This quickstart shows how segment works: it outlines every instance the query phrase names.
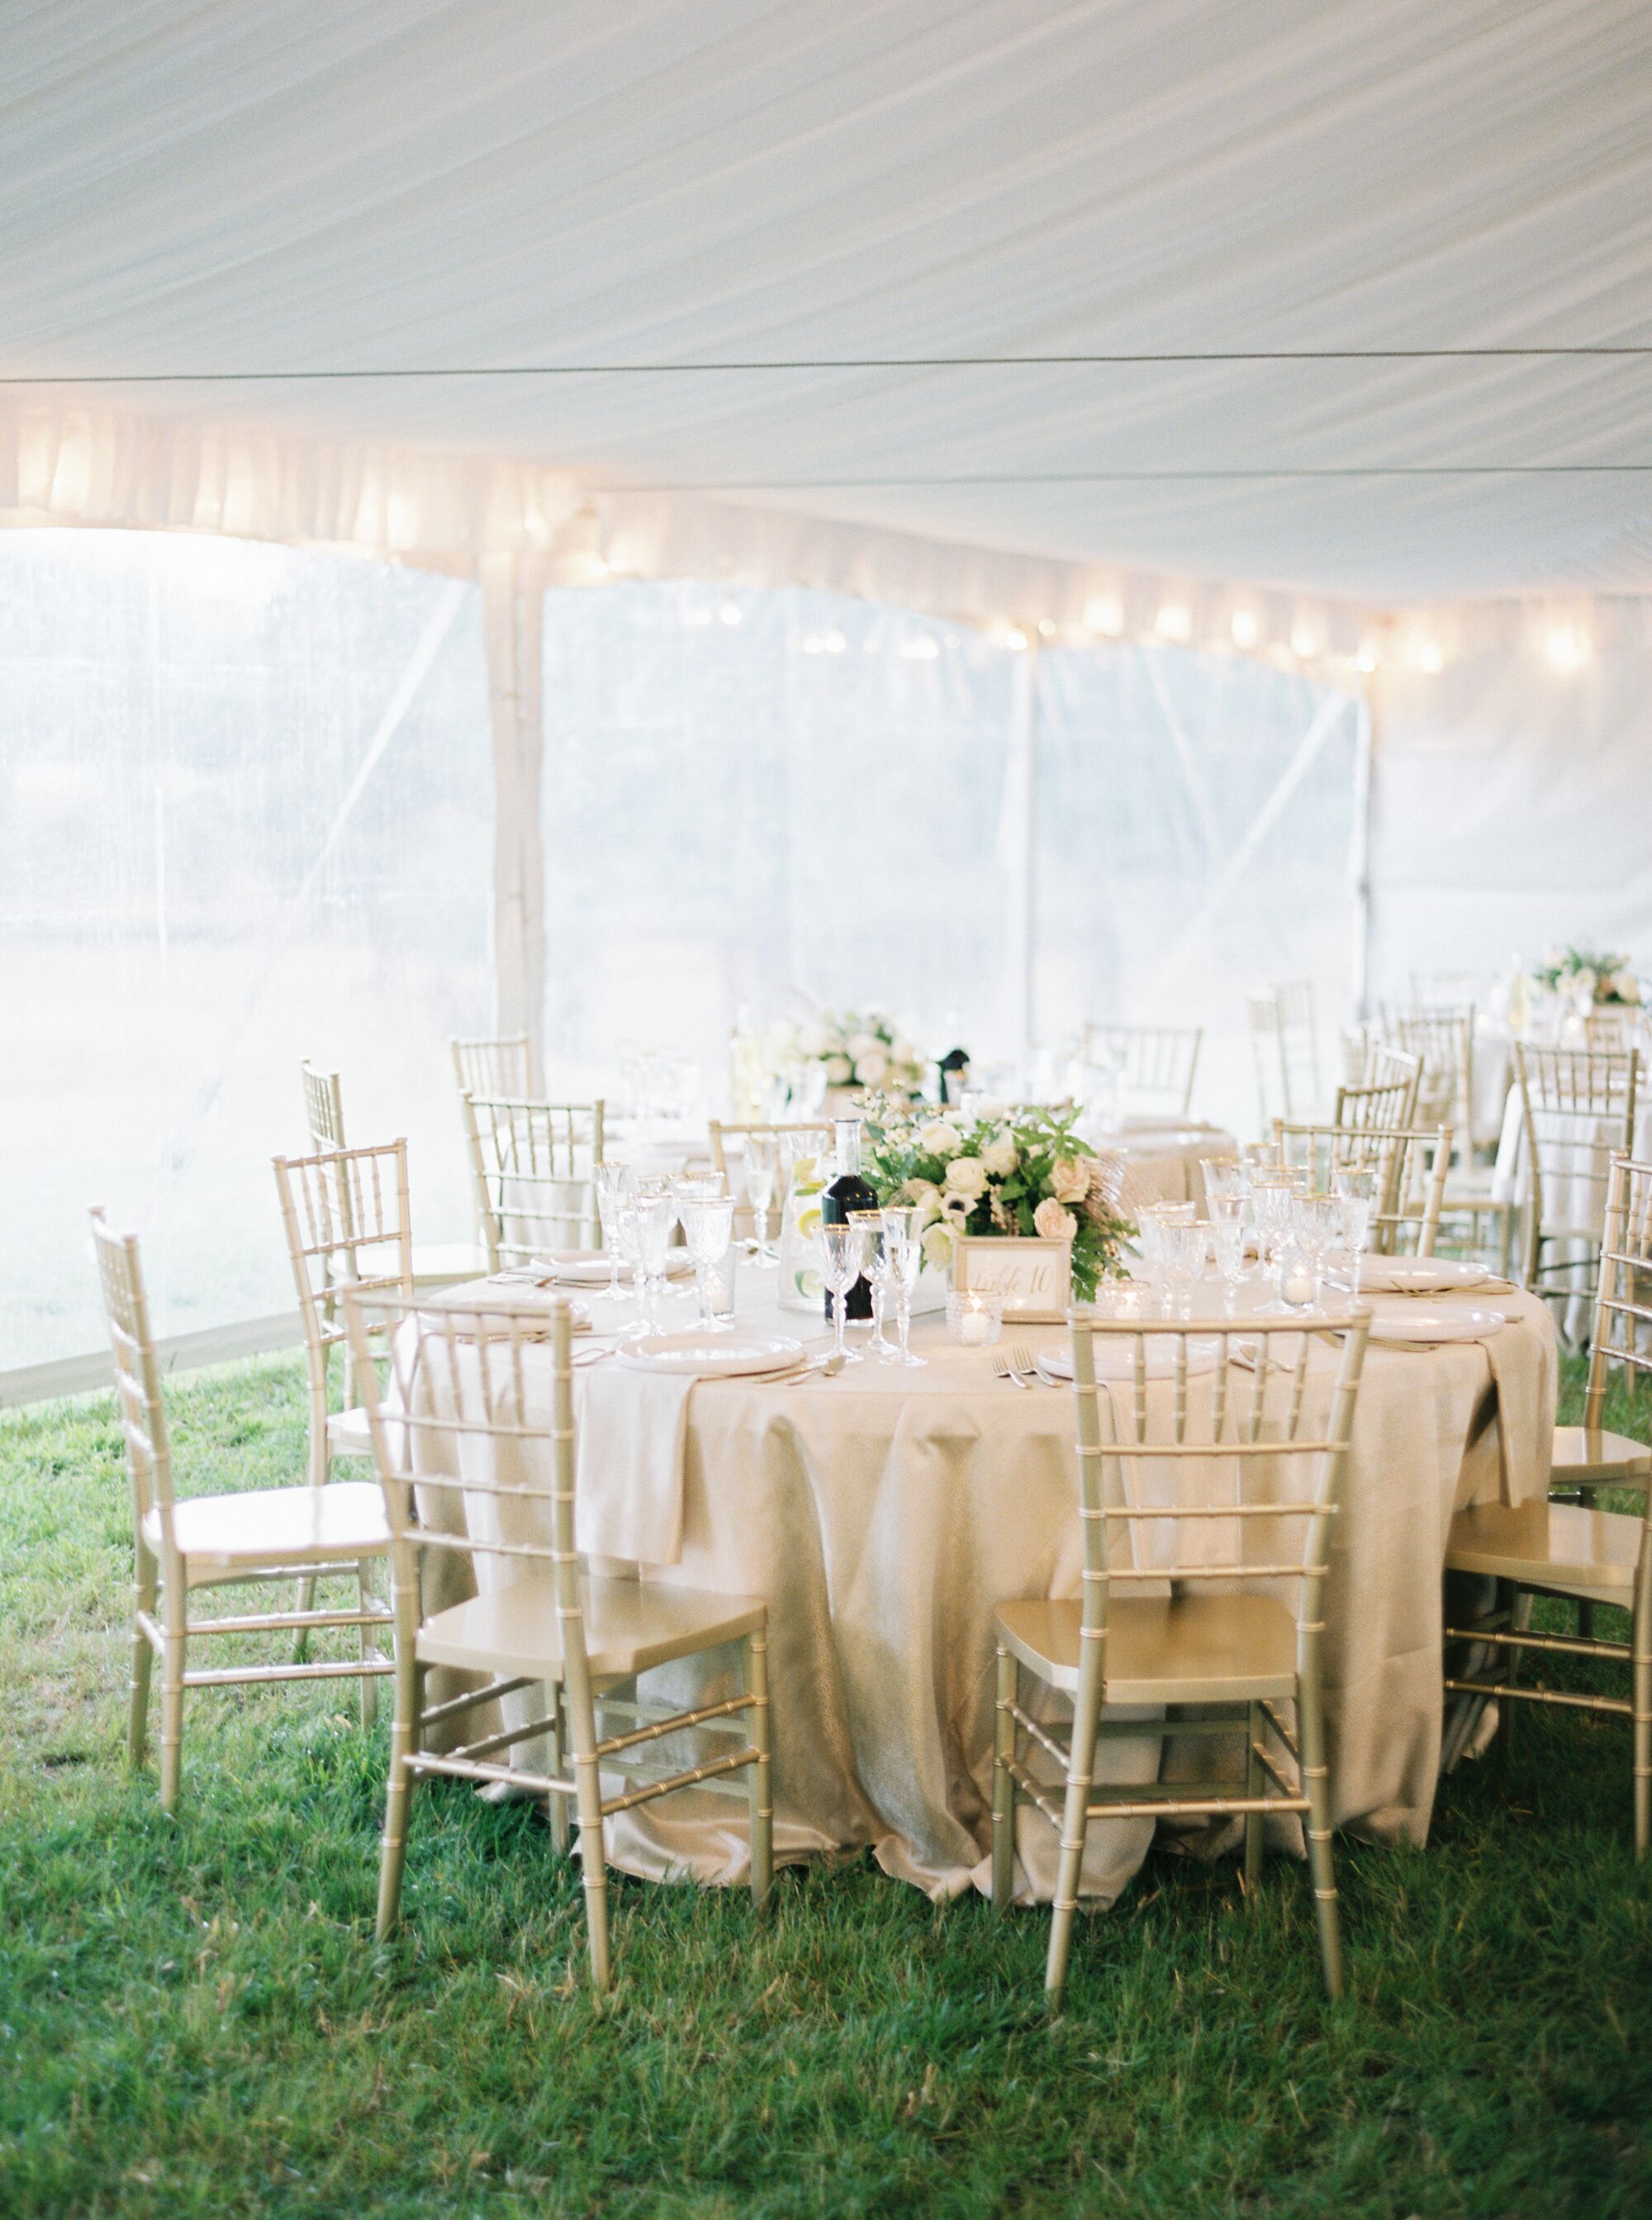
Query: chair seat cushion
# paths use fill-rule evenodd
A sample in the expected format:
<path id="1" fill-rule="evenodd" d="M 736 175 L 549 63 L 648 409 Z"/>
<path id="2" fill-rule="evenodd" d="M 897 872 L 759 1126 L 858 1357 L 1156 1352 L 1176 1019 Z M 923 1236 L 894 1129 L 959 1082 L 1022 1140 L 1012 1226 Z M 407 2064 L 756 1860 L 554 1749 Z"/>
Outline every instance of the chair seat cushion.
<path id="1" fill-rule="evenodd" d="M 726 1595 L 658 1582 L 591 1578 L 585 1585 L 583 1603 L 585 1643 L 590 1671 L 596 1678 L 624 1678 L 678 1657 L 696 1654 L 763 1627 L 766 1608 L 761 1599 Z M 562 1652 L 553 1578 L 547 1571 L 521 1578 L 433 1615 L 420 1628 L 416 1652 L 422 1662 L 543 1680 L 561 1678 Z"/>
<path id="2" fill-rule="evenodd" d="M 353 1408 L 328 1415 L 327 1425 L 328 1450 L 333 1455 L 356 1455 L 370 1457 L 373 1453 L 369 1418 L 365 1408 Z"/>
<path id="3" fill-rule="evenodd" d="M 1105 1700 L 1107 1704 L 1219 1702 L 1259 1698 L 1289 1699 L 1295 1693 L 1297 1634 L 1294 1615 L 1274 1598 L 1243 1593 L 1202 1593 L 1163 1599 L 1119 1597 L 1115 1591 L 1109 1598 L 1105 1668 Z M 1023 1663 L 1054 1686 L 1071 1691 L 1077 1686 L 1082 1604 L 1075 1600 L 1012 1601 L 1001 1606 L 995 1617 L 1008 1646 Z"/>
<path id="4" fill-rule="evenodd" d="M 382 1494 L 377 1482 L 341 1482 L 319 1487 L 302 1486 L 180 1500 L 173 1505 L 172 1523 L 175 1544 L 185 1559 L 209 1565 L 266 1563 L 278 1565 L 352 1560 L 387 1551 L 390 1537 Z M 146 1542 L 157 1553 L 160 1546 L 159 1513 L 152 1509 L 142 1522 Z"/>
<path id="5" fill-rule="evenodd" d="M 1558 1483 L 1590 1478 L 1627 1481 L 1645 1480 L 1652 1471 L 1652 1447 L 1605 1430 L 1587 1430 L 1581 1427 L 1555 1427 L 1551 1476 Z"/>
<path id="6" fill-rule="evenodd" d="M 1629 1601 L 1643 1537 L 1643 1521 L 1637 1516 L 1598 1511 L 1542 1499 L 1517 1506 L 1483 1504 L 1458 1512 L 1453 1518 L 1448 1539 L 1446 1563 L 1448 1570 L 1474 1574 L 1595 1600 Z"/>

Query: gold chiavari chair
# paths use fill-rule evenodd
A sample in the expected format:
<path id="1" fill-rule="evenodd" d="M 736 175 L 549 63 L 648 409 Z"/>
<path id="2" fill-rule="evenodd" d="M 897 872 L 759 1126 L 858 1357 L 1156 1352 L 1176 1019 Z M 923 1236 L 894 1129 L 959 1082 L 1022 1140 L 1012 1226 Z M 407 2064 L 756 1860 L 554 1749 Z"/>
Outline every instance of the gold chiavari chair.
<path id="1" fill-rule="evenodd" d="M 1638 1053 L 1564 1049 L 1516 1040 L 1514 1052 L 1520 1100 L 1525 1190 L 1522 1278 L 1531 1291 L 1560 1300 L 1588 1296 L 1594 1287 L 1612 1156 L 1633 1154 L 1640 1067 Z"/>
<path id="2" fill-rule="evenodd" d="M 346 1148 L 340 1074 L 316 1070 L 307 1058 L 301 1066 L 308 1135 L 312 1151 L 337 1151 Z"/>
<path id="3" fill-rule="evenodd" d="M 1599 1469 L 1556 1472 L 1555 1478 L 1602 1484 L 1638 1484 L 1646 1493 L 1638 1515 L 1605 1511 L 1548 1498 L 1513 1506 L 1489 1503 L 1456 1512 L 1449 1532 L 1446 1570 L 1496 1581 L 1497 1602 L 1483 1618 L 1446 1629 L 1446 1641 L 1485 1646 L 1493 1653 L 1489 1666 L 1445 1680 L 1447 1690 L 1464 1695 L 1559 1706 L 1630 1721 L 1634 1843 L 1637 1858 L 1652 1850 L 1652 1496 L 1643 1445 L 1587 1430 L 1599 1417 L 1608 1365 L 1621 1364 L 1636 1378 L 1652 1370 L 1652 1163 L 1620 1156 L 1611 1169 L 1595 1303 L 1586 1447 L 1601 1451 Z M 1630 1667 L 1628 1699 L 1524 1684 L 1515 1677 L 1524 1656 L 1532 1656 L 1598 1657 Z M 1579 1607 L 1575 1637 L 1531 1631 L 1527 1600 L 1540 1595 L 1568 1600 Z M 1616 1605 L 1631 1614 L 1628 1643 L 1594 1638 L 1591 1615 L 1599 1605 Z M 1635 1452 L 1642 1461 L 1634 1471 L 1607 1469 Z"/>
<path id="4" fill-rule="evenodd" d="M 1474 1051 L 1475 1014 L 1472 1005 L 1462 1008 L 1439 1006 L 1418 1008 L 1384 1005 L 1380 1016 L 1384 1037 L 1395 1048 L 1421 1059 L 1422 1069 L 1415 1114 L 1421 1123 L 1449 1121 L 1464 1140 L 1465 1155 L 1470 1153 L 1474 1097 Z"/>
<path id="5" fill-rule="evenodd" d="M 478 1221 L 491 1275 L 506 1264 L 524 1263 L 552 1249 L 595 1244 L 598 1238 L 594 1172 L 604 1150 L 604 1103 L 564 1104 L 464 1094 L 462 1098 Z"/>
<path id="6" fill-rule="evenodd" d="M 1312 1114 L 1319 1106 L 1321 1081 L 1313 986 L 1308 979 L 1278 984 L 1247 998 L 1247 1011 L 1256 1068 L 1262 1118 L 1264 1129 L 1279 1115 L 1287 1119 Z"/>
<path id="7" fill-rule="evenodd" d="M 1635 1386 L 1652 1365 L 1644 1350 L 1652 1341 L 1652 1163 L 1621 1156 L 1613 1160 L 1605 1225 L 1605 1244 L 1597 1291 L 1583 1421 L 1579 1427 L 1556 1426 L 1551 1462 L 1551 1487 L 1576 1492 L 1587 1502 L 1600 1487 L 1645 1487 L 1652 1478 L 1652 1446 L 1601 1426 L 1611 1365 L 1624 1363 Z"/>
<path id="8" fill-rule="evenodd" d="M 530 1038 L 526 1033 L 507 1037 L 449 1039 L 459 1093 L 486 1098 L 532 1099 L 535 1092 Z"/>
<path id="9" fill-rule="evenodd" d="M 272 1158 L 286 1243 L 298 1299 L 306 1356 L 309 1412 L 308 1477 L 313 1487 L 329 1484 L 334 1458 L 371 1456 L 371 1441 L 339 1304 L 341 1288 L 355 1283 L 412 1294 L 415 1278 L 405 1139 L 372 1148 L 325 1150 L 310 1157 Z M 331 1361 L 334 1349 L 341 1351 L 343 1406 L 332 1408 Z M 313 1604 L 313 1581 L 306 1577 L 299 1586 L 298 1609 L 306 1612 Z M 364 1719 L 371 1723 L 374 1693 L 370 1683 L 363 1690 Z M 302 1660 L 309 1642 L 301 1630 L 294 1654 Z"/>
<path id="10" fill-rule="evenodd" d="M 1045 1980 L 1051 2008 L 1063 1998 L 1088 1824 L 1096 1818 L 1242 1817 L 1247 1893 L 1260 1882 L 1263 1824 L 1269 1814 L 1304 1814 L 1326 1988 L 1334 1998 L 1343 1989 L 1320 1662 L 1331 1526 L 1354 1418 L 1369 1317 L 1361 1311 L 1315 1322 L 1322 1331 L 1345 1336 L 1326 1419 L 1310 1420 L 1307 1375 L 1313 1336 L 1296 1322 L 1250 1319 L 1240 1338 L 1231 1326 L 1106 1320 L 1071 1313 L 1083 1565 L 1081 1598 L 1005 1603 L 996 1613 L 997 1707 L 993 1829 L 993 1902 L 1001 1911 L 1012 1894 L 1016 1802 L 1027 1800 L 1057 1830 L 1061 1849 Z M 1243 1736 L 1244 1783 L 1167 1781 L 1098 1790 L 1094 1778 L 1099 1743 L 1152 1735 Z M 1020 1702 L 1020 1674 L 1072 1696 L 1074 1724 L 1067 1745 Z M 1208 1396 L 1189 1381 L 1189 1339 L 1213 1333 L 1219 1344 Z M 1022 1736 L 1057 1761 L 1065 1777 L 1060 1799 L 1017 1755 Z M 1098 1386 L 1096 1342 L 1129 1349 L 1130 1378 Z M 1161 1722 L 1106 1714 L 1138 1706 L 1176 1708 Z M 1156 1379 L 1151 1350 L 1170 1356 L 1167 1376 Z M 1295 1586 L 1294 1610 L 1278 1598 L 1280 1582 Z M 1230 1363 L 1243 1352 L 1247 1364 L 1230 1387 Z"/>
<path id="11" fill-rule="evenodd" d="M 1119 1061 L 1121 1107 L 1127 1112 L 1161 1112 L 1175 1118 L 1187 1118 L 1189 1111 L 1203 1029 L 1113 1025 L 1091 1022 L 1083 1028 L 1084 1060 L 1095 1061 L 1098 1051 Z"/>
<path id="12" fill-rule="evenodd" d="M 1332 1122 L 1343 1126 L 1378 1131 L 1406 1127 L 1417 1123 L 1417 1101 L 1422 1077 L 1421 1060 L 1381 1043 L 1374 1044 L 1368 1058 L 1366 1082 L 1358 1087 L 1343 1086 L 1337 1090 Z"/>
<path id="13" fill-rule="evenodd" d="M 90 1216 L 110 1338 L 134 1512 L 134 1587 L 128 1747 L 134 1768 L 144 1761 L 153 1657 L 161 1658 L 160 1802 L 171 1812 L 178 1795 L 185 1695 L 189 1690 L 327 1678 L 361 1678 L 365 1693 L 374 1676 L 391 1670 L 369 1638 L 390 1615 L 371 1593 L 370 1566 L 388 1553 L 390 1537 L 381 1492 L 372 1482 L 340 1483 L 324 1489 L 299 1486 L 179 1499 L 175 1495 L 171 1454 L 135 1237 L 113 1234 L 100 1207 Z M 357 1659 L 189 1669 L 189 1646 L 205 1638 L 357 1628 L 361 1650 Z M 192 1599 L 205 1587 L 291 1581 L 301 1574 L 311 1580 L 350 1575 L 358 1582 L 355 1608 L 230 1612 L 203 1619 L 191 1615 Z"/>
<path id="14" fill-rule="evenodd" d="M 570 1802 L 577 1821 L 593 1981 L 604 1989 L 610 1979 L 604 1823 L 609 1816 L 676 1790 L 745 1773 L 752 1898 L 761 1908 L 771 1889 L 772 1832 L 766 1606 L 761 1599 L 717 1594 L 661 1582 L 592 1575 L 577 1545 L 570 1306 L 563 1302 L 479 1313 L 373 1301 L 352 1290 L 345 1297 L 391 1529 L 396 1646 L 395 1712 L 377 1920 L 381 1939 L 397 1920 L 413 1786 L 429 1774 L 511 1786 L 543 1795 L 564 1829 Z M 633 1703 L 617 1707 L 642 1724 L 599 1737 L 597 1707 L 651 1669 L 736 1642 L 742 1645 L 741 1691 L 683 1712 Z M 428 1747 L 427 1730 L 472 1708 L 545 1688 L 543 1714 L 439 1752 Z M 459 1605 L 427 1612 L 425 1561 L 433 1552 L 461 1552 L 473 1564 L 479 1593 Z M 662 1738 L 695 1730 L 737 1747 L 695 1766 L 637 1773 Z M 483 1685 L 427 1709 L 426 1678 L 435 1666 L 482 1676 Z M 371 1323 L 391 1327 L 390 1371 L 381 1400 L 367 1332 Z M 513 1743 L 548 1742 L 554 1771 L 538 1773 L 509 1766 Z M 606 1793 L 602 1773 L 638 1774 L 636 1786 Z M 437 1503 L 464 1531 L 438 1524 Z"/>
<path id="15" fill-rule="evenodd" d="M 1275 1144 L 1281 1169 L 1306 1170 L 1316 1190 L 1331 1193 L 1338 1170 L 1368 1170 L 1373 1174 L 1374 1200 L 1367 1244 L 1375 1254 L 1432 1257 L 1437 1244 L 1454 1134 L 1449 1125 L 1396 1128 L 1276 1123 L 1275 1128 Z"/>

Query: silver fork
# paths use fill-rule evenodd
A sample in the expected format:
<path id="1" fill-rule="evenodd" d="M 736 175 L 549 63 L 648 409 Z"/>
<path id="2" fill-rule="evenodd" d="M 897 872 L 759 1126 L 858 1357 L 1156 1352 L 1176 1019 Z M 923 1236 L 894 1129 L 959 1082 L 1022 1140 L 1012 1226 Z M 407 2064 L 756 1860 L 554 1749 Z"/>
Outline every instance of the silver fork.
<path id="1" fill-rule="evenodd" d="M 1034 1369 L 1031 1353 L 1025 1344 L 1016 1344 L 994 1354 L 994 1369 L 998 1376 L 1009 1380 L 1017 1388 L 1030 1391 L 1035 1386 Z"/>

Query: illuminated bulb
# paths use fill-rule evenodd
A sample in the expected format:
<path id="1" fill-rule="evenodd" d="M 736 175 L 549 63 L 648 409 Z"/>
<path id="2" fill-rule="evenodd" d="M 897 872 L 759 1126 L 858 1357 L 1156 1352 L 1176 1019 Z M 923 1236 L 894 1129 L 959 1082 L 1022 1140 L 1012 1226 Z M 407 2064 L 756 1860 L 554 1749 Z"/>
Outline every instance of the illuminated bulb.
<path id="1" fill-rule="evenodd" d="M 718 614 L 721 622 L 727 627 L 737 627 L 742 622 L 742 613 L 737 602 L 730 597 L 725 599 L 720 604 Z"/>
<path id="2" fill-rule="evenodd" d="M 825 635 L 822 645 L 826 652 L 840 655 L 846 651 L 847 644 L 846 637 L 841 630 L 834 629 Z"/>
<path id="3" fill-rule="evenodd" d="M 1019 627 L 1010 627 L 1006 633 L 1006 645 L 1013 652 L 1022 652 L 1028 646 L 1028 641 L 1026 633 Z"/>
<path id="4" fill-rule="evenodd" d="M 1321 645 L 1318 634 L 1312 626 L 1305 621 L 1299 621 L 1293 628 L 1290 645 L 1293 653 L 1301 659 L 1312 659 L 1319 653 Z"/>
<path id="5" fill-rule="evenodd" d="M 1379 659 L 1375 649 L 1369 646 L 1363 646 L 1355 658 L 1356 669 L 1368 675 L 1377 670 Z"/>
<path id="6" fill-rule="evenodd" d="M 1443 667 L 1443 657 L 1439 644 L 1431 638 L 1424 636 L 1416 641 L 1412 651 L 1411 659 L 1415 668 L 1426 675 L 1438 675 Z"/>
<path id="7" fill-rule="evenodd" d="M 1191 637 L 1191 614 L 1184 605 L 1173 602 L 1162 605 L 1156 620 L 1156 628 L 1164 638 L 1184 642 Z"/>
<path id="8" fill-rule="evenodd" d="M 1038 630 L 1040 636 L 1044 639 L 1052 639 L 1056 634 L 1057 627 L 1054 620 L 1046 615 L 1038 620 Z"/>
<path id="9" fill-rule="evenodd" d="M 1234 612 L 1231 620 L 1231 633 L 1235 645 L 1243 650 L 1255 648 L 1259 638 L 1260 627 L 1256 613 L 1249 609 L 1242 608 Z"/>
<path id="10" fill-rule="evenodd" d="M 1551 627 L 1545 639 L 1545 651 L 1549 662 L 1556 671 L 1565 674 L 1575 672 L 1587 661 L 1590 651 L 1589 637 L 1580 626 L 1569 622 L 1562 622 Z"/>
<path id="11" fill-rule="evenodd" d="M 901 652 L 905 658 L 915 660 L 932 660 L 938 658 L 939 651 L 937 642 L 930 636 L 922 635 L 905 640 L 901 645 Z"/>
<path id="12" fill-rule="evenodd" d="M 1109 637 L 1118 637 L 1124 629 L 1124 613 L 1121 602 L 1116 596 L 1100 596 L 1087 605 L 1084 622 L 1093 633 Z"/>
<path id="13" fill-rule="evenodd" d="M 819 634 L 810 634 L 804 637 L 801 643 L 802 652 L 811 655 L 817 655 L 824 652 L 825 643 Z"/>

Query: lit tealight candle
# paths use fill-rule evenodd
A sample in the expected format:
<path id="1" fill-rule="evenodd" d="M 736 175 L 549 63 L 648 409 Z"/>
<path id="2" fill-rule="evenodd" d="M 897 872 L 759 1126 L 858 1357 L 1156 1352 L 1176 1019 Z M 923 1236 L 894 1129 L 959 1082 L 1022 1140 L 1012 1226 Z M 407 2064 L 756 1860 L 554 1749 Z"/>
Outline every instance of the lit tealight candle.
<path id="1" fill-rule="evenodd" d="M 984 1308 L 971 1307 L 965 1310 L 959 1321 L 960 1341 L 963 1346 L 982 1346 L 989 1340 L 992 1324 Z"/>

